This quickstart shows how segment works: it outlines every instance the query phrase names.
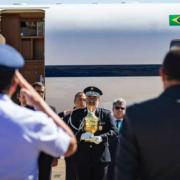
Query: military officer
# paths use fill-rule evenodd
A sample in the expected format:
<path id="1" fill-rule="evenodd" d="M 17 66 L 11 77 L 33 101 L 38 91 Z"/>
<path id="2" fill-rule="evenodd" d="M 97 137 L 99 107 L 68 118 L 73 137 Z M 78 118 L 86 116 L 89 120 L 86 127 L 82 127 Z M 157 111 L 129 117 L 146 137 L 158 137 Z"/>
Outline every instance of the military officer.
<path id="1" fill-rule="evenodd" d="M 86 101 L 87 107 L 82 109 L 75 110 L 72 114 L 71 119 L 71 124 L 76 131 L 75 131 L 78 142 L 77 160 L 78 164 L 78 174 L 79 180 L 102 180 L 106 177 L 109 163 L 111 162 L 111 158 L 109 150 L 109 141 L 117 135 L 117 130 L 113 121 L 110 111 L 102 108 L 98 108 L 100 100 L 100 96 L 103 94 L 101 90 L 96 87 L 91 86 L 84 89 L 84 93 L 86 94 Z"/>
<path id="2" fill-rule="evenodd" d="M 0 171 L 0 179 L 38 179 L 37 159 L 40 152 L 42 151 L 55 157 L 63 155 L 67 156 L 72 154 L 76 148 L 76 140 L 71 130 L 64 123 L 49 107 L 44 101 L 23 77 L 18 71 L 17 69 L 23 67 L 24 61 L 20 53 L 10 46 L 1 43 L 0 48 L 0 130 L 1 134 L 0 139 L 0 162 L 1 166 Z M 11 98 L 15 91 L 18 85 L 22 88 L 22 92 L 30 105 L 39 110 L 36 112 L 26 108 L 19 106 L 12 101 Z"/>

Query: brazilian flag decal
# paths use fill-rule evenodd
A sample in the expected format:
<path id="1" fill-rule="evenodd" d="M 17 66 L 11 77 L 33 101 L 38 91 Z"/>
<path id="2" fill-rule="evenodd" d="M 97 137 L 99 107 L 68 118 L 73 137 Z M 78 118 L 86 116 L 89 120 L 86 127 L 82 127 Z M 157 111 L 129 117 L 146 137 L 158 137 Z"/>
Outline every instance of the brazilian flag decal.
<path id="1" fill-rule="evenodd" d="M 169 25 L 172 26 L 180 26 L 180 15 L 169 15 Z"/>

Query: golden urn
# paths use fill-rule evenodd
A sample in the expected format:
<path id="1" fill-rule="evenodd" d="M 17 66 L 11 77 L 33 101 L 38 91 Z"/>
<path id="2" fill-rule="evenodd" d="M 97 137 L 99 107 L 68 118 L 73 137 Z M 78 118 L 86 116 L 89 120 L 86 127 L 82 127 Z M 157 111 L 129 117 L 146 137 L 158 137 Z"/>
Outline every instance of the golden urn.
<path id="1" fill-rule="evenodd" d="M 85 131 L 93 134 L 97 132 L 96 131 L 98 130 L 99 119 L 95 114 L 94 112 L 88 112 L 87 116 L 85 118 L 84 129 Z"/>

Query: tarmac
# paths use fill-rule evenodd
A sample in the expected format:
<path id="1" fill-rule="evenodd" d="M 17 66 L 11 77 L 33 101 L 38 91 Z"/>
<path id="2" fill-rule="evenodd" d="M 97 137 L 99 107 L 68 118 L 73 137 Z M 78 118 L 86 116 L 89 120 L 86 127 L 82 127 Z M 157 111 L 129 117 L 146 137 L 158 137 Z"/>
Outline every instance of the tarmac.
<path id="1" fill-rule="evenodd" d="M 89 86 L 95 86 L 99 88 L 103 91 L 103 95 L 101 98 L 101 102 L 100 106 L 111 110 L 113 100 L 122 97 L 126 100 L 128 105 L 137 102 L 145 100 L 151 98 L 155 97 L 161 93 L 163 89 L 160 77 L 155 77 L 80 77 L 72 78 L 74 77 L 62 78 L 64 77 L 56 78 L 46 78 L 46 99 L 48 103 L 56 108 L 57 112 L 60 112 L 68 109 L 72 109 L 74 96 L 77 92 L 81 91 L 85 88 Z"/>
<path id="2" fill-rule="evenodd" d="M 51 180 L 65 180 L 65 162 L 63 158 L 58 161 L 58 165 L 57 166 L 52 168 L 52 171 Z"/>

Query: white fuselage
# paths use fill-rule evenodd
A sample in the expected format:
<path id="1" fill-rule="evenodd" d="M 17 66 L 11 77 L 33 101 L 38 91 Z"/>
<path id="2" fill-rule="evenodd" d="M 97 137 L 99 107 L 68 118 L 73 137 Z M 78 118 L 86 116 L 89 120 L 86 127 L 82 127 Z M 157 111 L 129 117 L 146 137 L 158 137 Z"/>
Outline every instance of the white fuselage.
<path id="1" fill-rule="evenodd" d="M 46 76 L 47 98 L 49 104 L 56 106 L 58 112 L 73 107 L 73 99 L 76 92 L 81 91 L 88 86 L 94 85 L 100 88 L 104 94 L 102 98 L 102 106 L 110 109 L 113 100 L 119 97 L 123 97 L 130 103 L 158 95 L 163 90 L 161 85 L 157 70 L 155 74 L 148 68 L 152 65 L 160 65 L 166 52 L 169 50 L 171 41 L 180 38 L 180 26 L 169 26 L 169 15 L 180 15 L 180 5 L 175 3 L 163 4 L 156 4 L 126 3 L 124 4 L 69 4 L 53 5 L 42 7 L 27 7 L 30 9 L 36 8 L 43 9 L 45 13 L 45 56 Z M 141 70 L 139 74 L 139 65 Z M 103 70 L 104 66 L 106 70 Z"/>
<path id="2" fill-rule="evenodd" d="M 46 61 L 46 65 L 62 66 L 66 67 L 71 66 L 79 67 L 79 72 L 82 64 L 90 67 L 96 65 L 152 65 L 161 64 L 166 52 L 169 50 L 171 41 L 180 38 L 180 26 L 169 26 L 169 15 L 180 14 L 180 4 L 144 4 L 138 3 L 134 4 L 100 4 L 78 5 L 60 5 L 47 9 L 46 14 L 46 42 L 45 47 Z M 119 97 L 124 97 L 128 103 L 132 103 L 138 101 L 158 95 L 162 90 L 161 82 L 158 76 L 140 77 L 127 70 L 126 76 L 108 77 L 107 72 L 104 73 L 104 77 L 91 77 L 85 73 L 81 75 L 83 77 L 50 77 L 46 79 L 48 89 L 49 99 L 52 103 L 56 102 L 60 110 L 72 107 L 74 94 L 89 85 L 94 85 L 102 89 L 104 93 L 102 100 L 102 106 L 110 108 L 113 100 Z M 71 69 L 71 73 L 76 70 Z M 100 66 L 99 73 L 102 70 Z M 144 69 L 148 74 L 148 70 Z M 60 100 L 56 101 L 57 97 Z M 124 71 L 122 69 L 118 71 Z"/>
<path id="3" fill-rule="evenodd" d="M 180 37 L 179 27 L 175 26 L 169 26 L 169 15 L 174 14 L 180 14 L 179 4 L 145 4 L 137 3 L 135 4 L 131 3 L 129 4 L 104 4 L 70 5 L 64 5 L 54 6 L 46 10 L 46 32 L 45 36 L 46 40 L 46 65 L 89 65 L 130 64 L 160 64 L 166 52 L 168 51 L 171 41 Z"/>

